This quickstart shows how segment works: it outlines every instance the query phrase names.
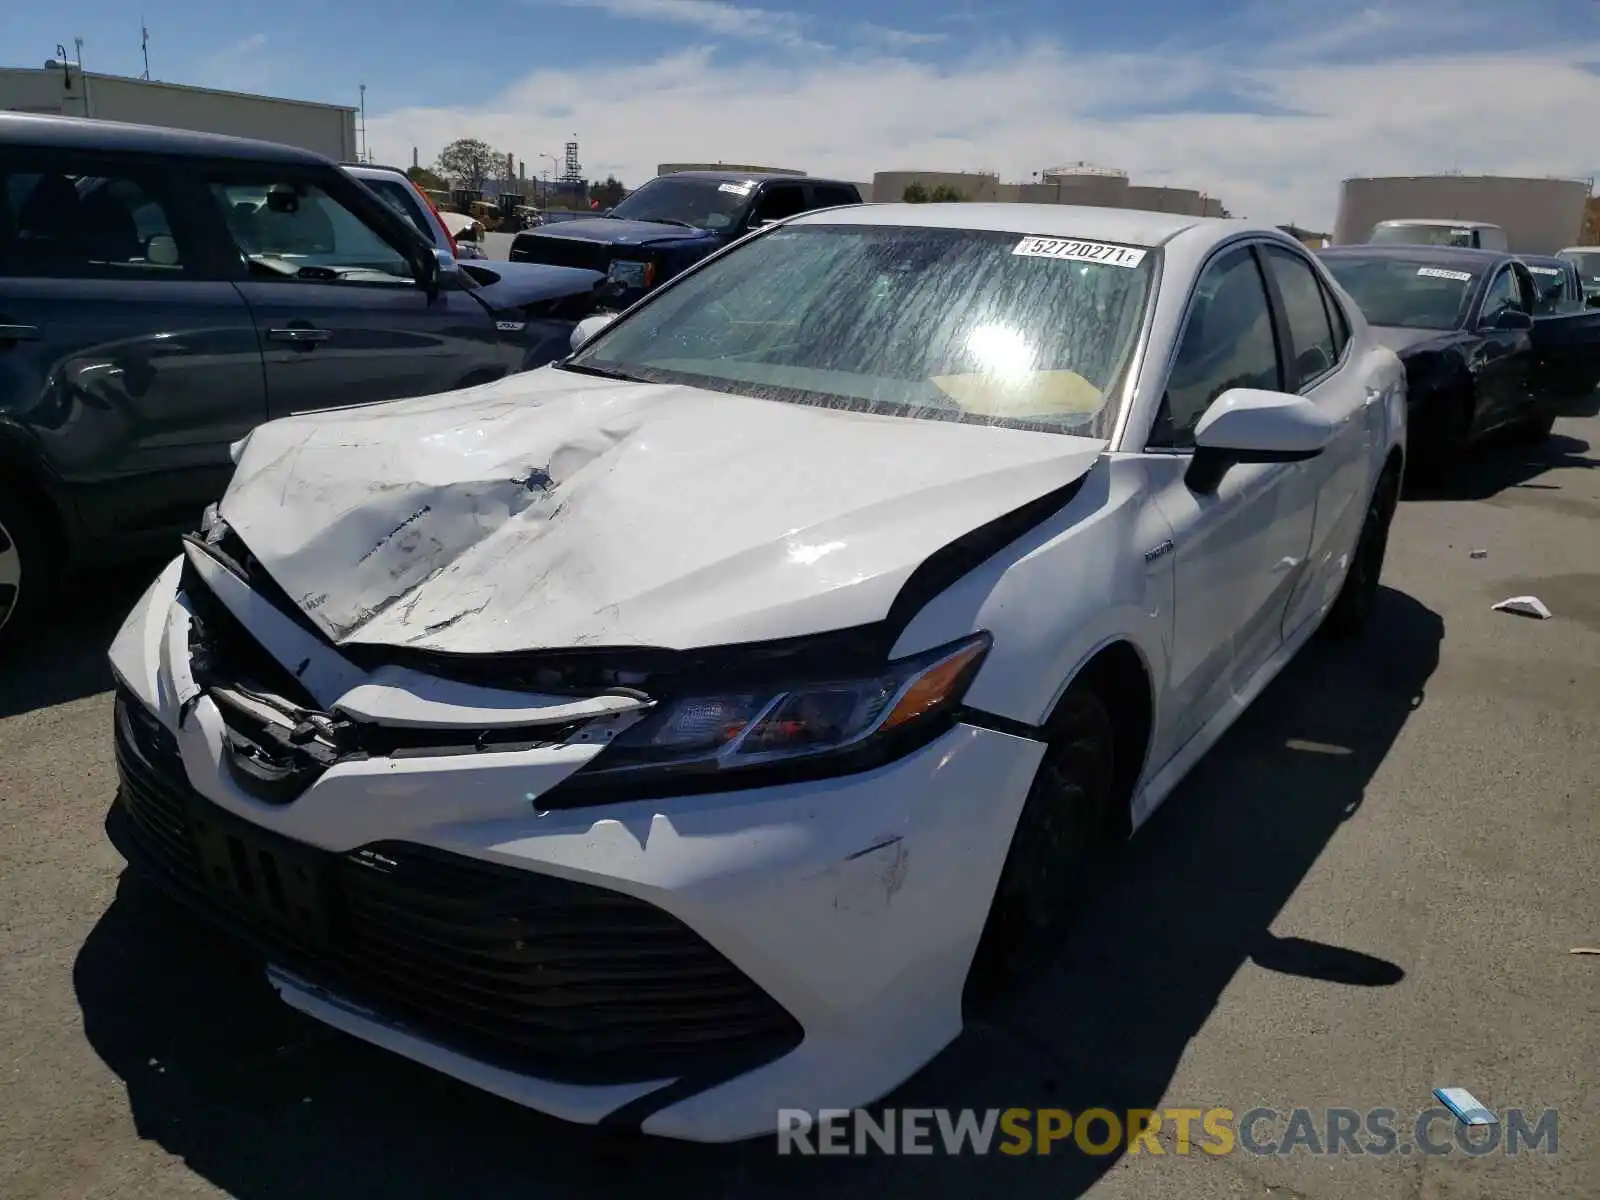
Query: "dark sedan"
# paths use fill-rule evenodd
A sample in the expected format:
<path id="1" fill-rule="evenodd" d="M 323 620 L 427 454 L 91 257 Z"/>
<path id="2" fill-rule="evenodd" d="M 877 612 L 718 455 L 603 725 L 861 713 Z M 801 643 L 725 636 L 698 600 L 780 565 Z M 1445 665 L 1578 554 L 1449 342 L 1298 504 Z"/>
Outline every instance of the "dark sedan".
<path id="1" fill-rule="evenodd" d="M 1464 447 L 1493 433 L 1510 432 L 1532 439 L 1547 437 L 1558 411 L 1566 403 L 1593 390 L 1600 377 L 1600 312 L 1543 305 L 1529 266 L 1506 253 L 1462 248 L 1360 245 L 1329 248 L 1318 253 L 1341 286 L 1356 301 L 1382 341 L 1402 356 L 1408 376 L 1411 469 L 1415 476 L 1437 480 L 1446 475 Z"/>

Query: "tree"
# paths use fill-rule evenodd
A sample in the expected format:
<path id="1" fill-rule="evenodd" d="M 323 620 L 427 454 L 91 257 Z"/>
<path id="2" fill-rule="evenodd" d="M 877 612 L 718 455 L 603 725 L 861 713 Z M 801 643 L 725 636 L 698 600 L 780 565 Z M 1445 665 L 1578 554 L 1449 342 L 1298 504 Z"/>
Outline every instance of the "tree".
<path id="1" fill-rule="evenodd" d="M 447 190 L 447 182 L 436 173 L 424 167 L 416 166 L 407 169 L 405 173 L 412 182 L 425 191 L 440 191 Z"/>
<path id="2" fill-rule="evenodd" d="M 627 195 L 627 188 L 613 175 L 608 174 L 604 182 L 592 185 L 589 190 L 590 198 L 598 201 L 601 209 L 608 209 L 616 206 Z"/>
<path id="3" fill-rule="evenodd" d="M 914 181 L 905 188 L 901 200 L 910 203 L 918 203 L 961 202 L 967 198 L 955 189 L 947 185 L 937 185 L 930 189 L 920 181 Z"/>
<path id="4" fill-rule="evenodd" d="M 458 187 L 474 191 L 480 190 L 485 181 L 495 176 L 505 158 L 480 139 L 462 138 L 450 143 L 441 150 L 436 163 L 437 173 L 455 182 Z"/>

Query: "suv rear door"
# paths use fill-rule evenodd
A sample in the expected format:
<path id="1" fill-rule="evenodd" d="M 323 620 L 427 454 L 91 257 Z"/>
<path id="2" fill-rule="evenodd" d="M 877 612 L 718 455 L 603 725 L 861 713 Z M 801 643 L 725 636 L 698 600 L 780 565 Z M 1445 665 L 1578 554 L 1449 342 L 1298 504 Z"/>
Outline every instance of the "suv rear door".
<path id="1" fill-rule="evenodd" d="M 383 203 L 339 170 L 297 164 L 205 163 L 201 183 L 209 225 L 219 245 L 225 246 L 231 272 L 254 317 L 265 366 L 268 408 L 272 416 L 443 392 L 501 377 L 507 369 L 492 316 L 450 274 L 442 275 L 440 291 L 431 298 L 415 281 L 409 255 L 417 251 L 371 212 Z"/>
<path id="2" fill-rule="evenodd" d="M 132 552 L 141 534 L 167 535 L 173 527 L 192 524 L 205 504 L 221 493 L 232 470 L 227 447 L 267 416 L 262 359 L 249 309 L 233 285 L 222 277 L 196 222 L 194 196 L 185 192 L 173 163 L 151 156 L 11 146 L 0 148 L 0 416 L 31 443 L 29 453 L 66 491 L 87 540 L 110 539 Z"/>

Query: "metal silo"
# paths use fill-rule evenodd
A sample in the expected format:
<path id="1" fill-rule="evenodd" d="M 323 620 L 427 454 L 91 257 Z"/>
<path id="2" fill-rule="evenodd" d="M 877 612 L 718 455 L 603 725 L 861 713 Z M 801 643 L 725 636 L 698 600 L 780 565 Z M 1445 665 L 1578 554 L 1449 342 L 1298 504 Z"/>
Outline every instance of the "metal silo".
<path id="1" fill-rule="evenodd" d="M 1529 178 L 1490 176 L 1436 175 L 1432 176 L 1351 178 L 1343 182 L 1334 233 L 1335 244 L 1365 243 L 1374 225 L 1385 220 L 1424 218 L 1489 222 L 1504 228 L 1512 251 L 1521 254 L 1550 254 L 1578 240 L 1593 187 L 1593 179 Z"/>

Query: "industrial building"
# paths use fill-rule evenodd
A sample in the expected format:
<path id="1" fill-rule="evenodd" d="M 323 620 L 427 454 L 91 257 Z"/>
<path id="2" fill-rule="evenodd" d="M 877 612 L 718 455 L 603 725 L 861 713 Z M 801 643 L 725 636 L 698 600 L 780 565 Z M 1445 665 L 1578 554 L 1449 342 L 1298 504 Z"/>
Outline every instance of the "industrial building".
<path id="1" fill-rule="evenodd" d="M 1190 188 L 1132 185 L 1126 171 L 1081 163 L 1045 169 L 1028 182 L 1006 183 L 993 173 L 903 170 L 879 172 L 874 176 L 870 194 L 878 203 L 901 200 L 907 189 L 919 184 L 925 191 L 947 190 L 968 201 L 1073 204 L 1218 217 L 1230 215 L 1219 199 Z"/>
<path id="2" fill-rule="evenodd" d="M 356 108 L 223 91 L 146 79 L 82 72 L 76 63 L 58 62 L 44 68 L 0 68 L 0 110 L 82 117 L 248 137 L 304 148 L 341 162 L 357 160 Z"/>
<path id="3" fill-rule="evenodd" d="M 1436 219 L 1489 222 L 1504 228 L 1512 251 L 1525 254 L 1551 254 L 1580 240 L 1594 183 L 1593 179 L 1527 178 L 1453 175 L 1353 178 L 1342 183 L 1333 239 L 1337 244 L 1364 243 L 1377 223 L 1397 219 Z"/>

